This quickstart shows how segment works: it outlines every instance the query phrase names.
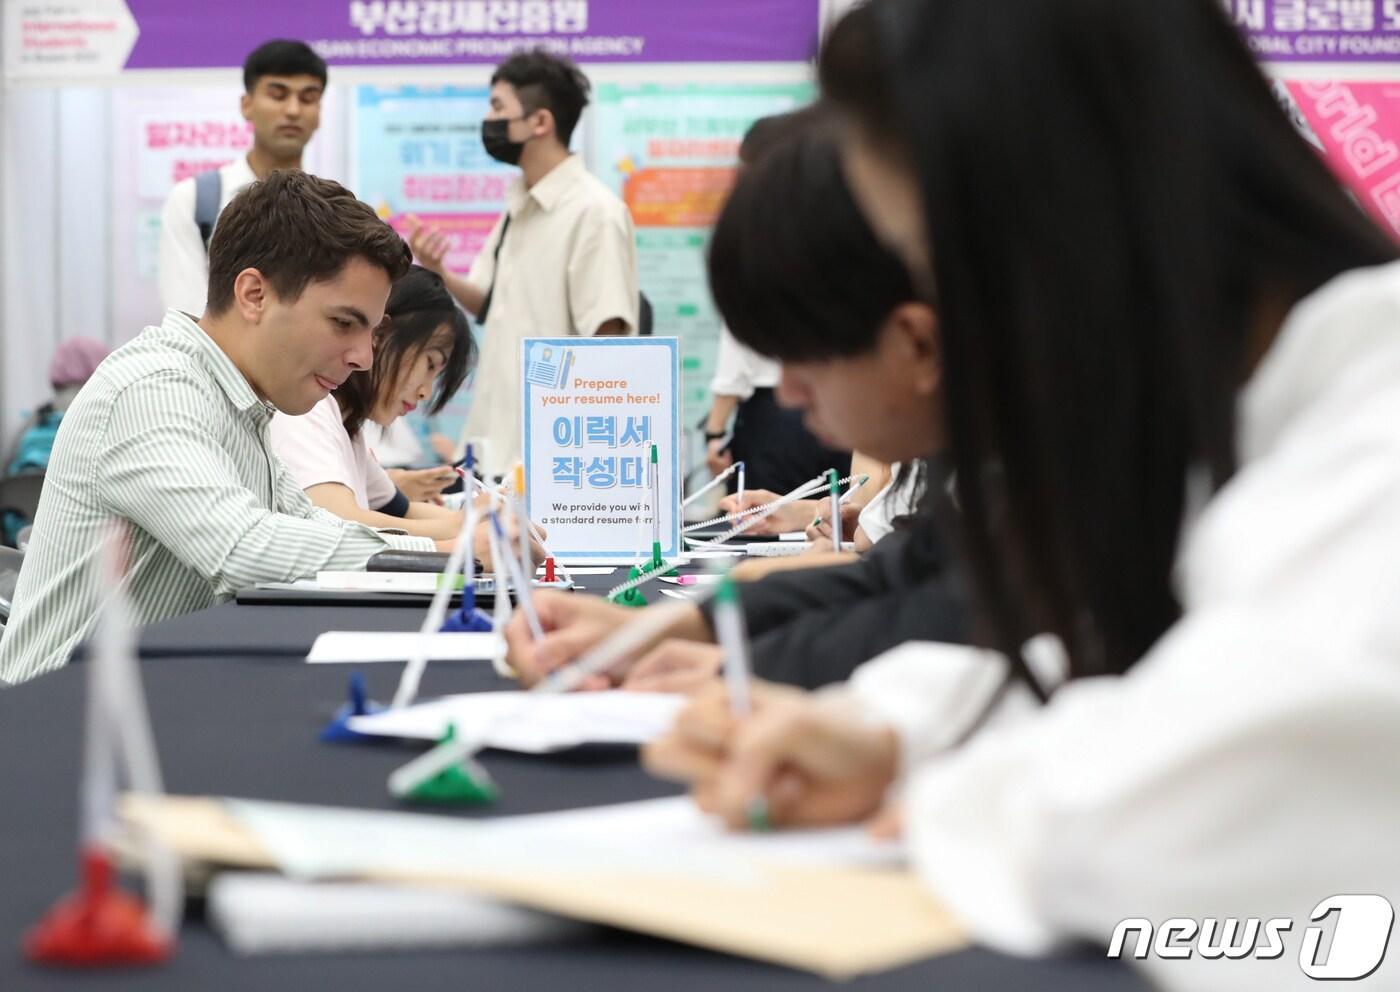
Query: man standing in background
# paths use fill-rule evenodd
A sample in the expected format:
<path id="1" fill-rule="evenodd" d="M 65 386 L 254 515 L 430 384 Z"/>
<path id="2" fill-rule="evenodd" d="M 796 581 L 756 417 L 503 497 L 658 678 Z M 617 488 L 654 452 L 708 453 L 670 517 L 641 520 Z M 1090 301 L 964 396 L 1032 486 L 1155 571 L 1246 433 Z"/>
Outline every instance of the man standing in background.
<path id="1" fill-rule="evenodd" d="M 488 439 L 486 473 L 503 475 L 521 455 L 521 340 L 530 337 L 625 335 L 638 328 L 639 297 L 634 228 L 626 205 L 586 169 L 580 157 L 569 152 L 570 138 L 588 101 L 590 82 L 571 61 L 537 51 L 516 55 L 496 68 L 491 81 L 490 110 L 482 124 L 483 145 L 492 158 L 519 167 L 522 173 L 507 192 L 507 207 L 464 279 L 446 270 L 443 259 L 450 244 L 442 231 L 419 226 L 413 232 L 411 244 L 421 264 L 439 273 L 457 300 L 484 326 L 482 349 L 465 435 Z"/>
<path id="2" fill-rule="evenodd" d="M 214 171 L 180 181 L 171 191 L 162 210 L 159 264 L 159 287 L 162 304 L 197 317 L 204 313 L 208 278 L 207 248 L 219 212 L 248 184 L 265 178 L 276 169 L 301 169 L 303 151 L 320 124 L 321 101 L 327 82 L 327 64 L 302 41 L 274 40 L 262 44 L 246 58 L 243 69 L 245 91 L 241 99 L 242 117 L 253 124 L 253 146 L 248 154 Z"/>

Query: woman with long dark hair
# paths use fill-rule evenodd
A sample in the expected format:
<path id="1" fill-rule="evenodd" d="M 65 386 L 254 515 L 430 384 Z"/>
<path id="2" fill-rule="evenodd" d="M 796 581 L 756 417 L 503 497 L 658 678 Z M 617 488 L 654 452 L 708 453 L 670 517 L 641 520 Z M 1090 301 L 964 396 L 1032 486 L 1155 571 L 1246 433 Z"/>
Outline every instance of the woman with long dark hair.
<path id="1" fill-rule="evenodd" d="M 362 429 L 368 421 L 386 427 L 423 403 L 434 414 L 460 389 L 475 361 L 475 347 L 467 318 L 435 273 L 416 265 L 391 289 L 383 324 L 375 331 L 373 368 L 349 377 L 337 390 L 302 417 L 275 415 L 270 430 L 275 451 L 314 504 L 340 517 L 374 527 L 398 529 L 437 540 L 442 550 L 450 549 L 462 526 L 462 513 L 424 501 L 410 501 L 398 489 L 369 449 Z M 485 521 L 478 523 L 472 546 L 478 560 L 489 561 L 489 535 Z M 542 549 L 532 541 L 534 554 L 542 559 Z"/>
<path id="2" fill-rule="evenodd" d="M 1284 957 L 1248 965 L 1213 954 L 1146 962 L 1170 989 L 1284 989 L 1303 981 L 1298 954 L 1313 909 L 1336 892 L 1400 893 L 1392 827 L 1400 815 L 1400 465 L 1400 273 L 1395 246 L 1370 224 L 1284 118 L 1242 42 L 1214 0 L 880 0 L 851 14 L 830 36 L 821 65 L 823 90 L 844 123 L 845 170 L 869 220 L 903 258 L 937 315 L 947 385 L 929 416 L 946 423 L 961 507 L 956 537 L 968 569 L 982 650 L 909 646 L 864 666 L 839 701 L 756 691 L 753 716 L 735 723 L 719 691 L 697 701 L 647 757 L 654 769 L 694 780 L 697 801 L 735 824 L 832 822 L 873 816 L 899 786 L 905 837 L 918 872 L 985 943 L 1035 953 L 1075 940 L 1108 943 L 1123 918 L 1194 917 L 1210 945 L 1222 919 L 1295 919 Z"/>

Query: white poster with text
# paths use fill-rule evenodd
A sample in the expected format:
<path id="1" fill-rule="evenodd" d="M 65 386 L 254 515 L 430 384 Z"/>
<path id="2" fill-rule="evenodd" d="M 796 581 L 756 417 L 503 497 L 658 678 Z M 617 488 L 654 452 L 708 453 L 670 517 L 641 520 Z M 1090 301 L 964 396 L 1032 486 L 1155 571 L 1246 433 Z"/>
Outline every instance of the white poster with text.
<path id="1" fill-rule="evenodd" d="M 676 338 L 568 338 L 528 339 L 522 342 L 523 425 L 528 515 L 547 530 L 549 548 L 559 558 L 605 558 L 650 560 L 655 540 L 663 557 L 672 559 L 679 554 L 680 475 L 679 470 L 678 343 Z M 657 446 L 655 494 L 651 469 L 651 443 Z"/>

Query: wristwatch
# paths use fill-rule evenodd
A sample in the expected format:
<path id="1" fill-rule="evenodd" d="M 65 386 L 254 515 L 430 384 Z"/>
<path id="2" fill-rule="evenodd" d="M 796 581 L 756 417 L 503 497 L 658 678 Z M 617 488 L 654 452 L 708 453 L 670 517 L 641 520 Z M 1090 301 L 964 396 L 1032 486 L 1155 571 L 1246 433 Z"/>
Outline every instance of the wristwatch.
<path id="1" fill-rule="evenodd" d="M 725 431 L 713 432 L 706 431 L 704 433 L 704 437 L 707 443 L 725 438 L 729 432 Z"/>

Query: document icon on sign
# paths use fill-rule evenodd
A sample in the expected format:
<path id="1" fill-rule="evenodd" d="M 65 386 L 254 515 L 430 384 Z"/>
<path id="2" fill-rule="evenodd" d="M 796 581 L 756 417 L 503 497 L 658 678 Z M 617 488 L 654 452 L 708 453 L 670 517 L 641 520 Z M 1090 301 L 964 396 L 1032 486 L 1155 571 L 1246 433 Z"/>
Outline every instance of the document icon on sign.
<path id="1" fill-rule="evenodd" d="M 547 346 L 537 346 L 531 350 L 526 372 L 526 380 L 531 383 L 550 388 L 562 388 L 567 381 L 568 373 L 573 363 L 573 349 L 562 349 L 557 359 L 554 348 Z"/>

